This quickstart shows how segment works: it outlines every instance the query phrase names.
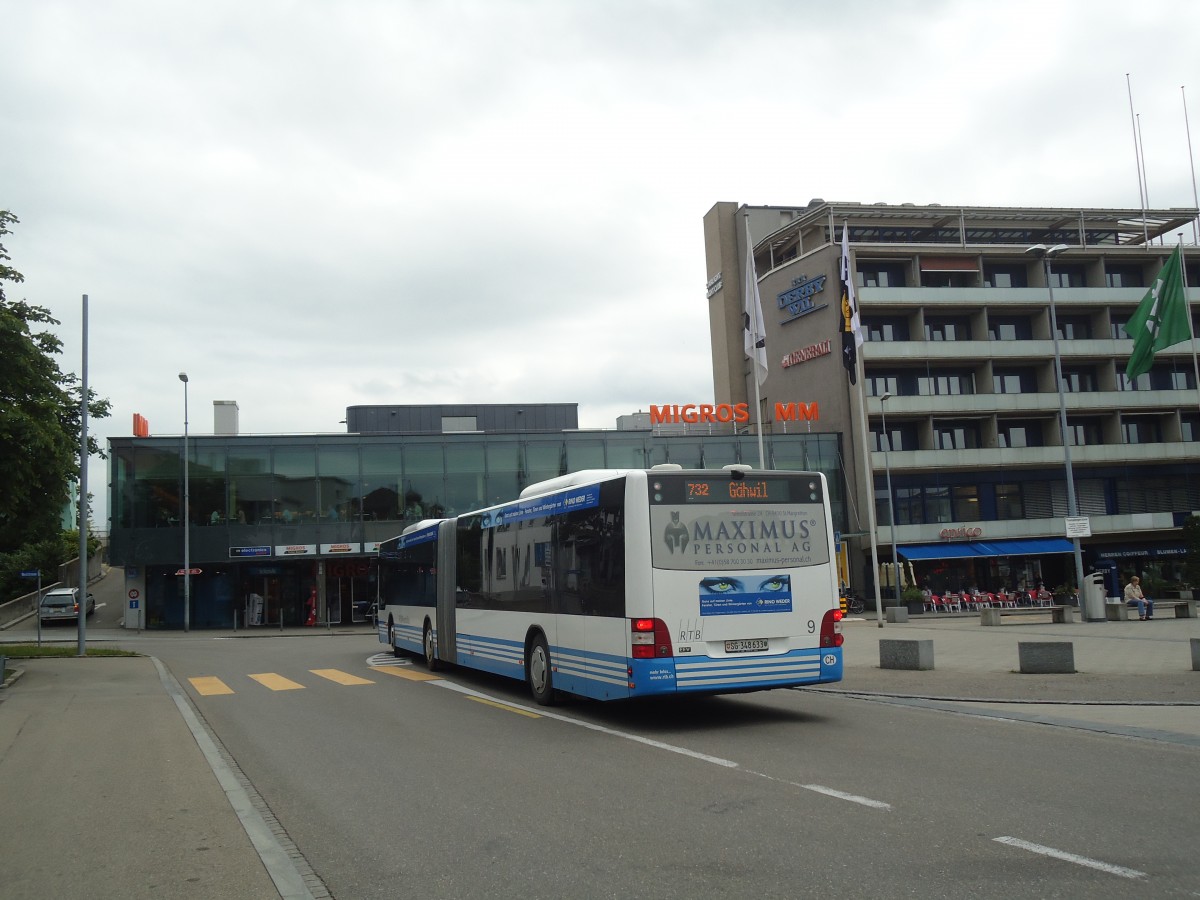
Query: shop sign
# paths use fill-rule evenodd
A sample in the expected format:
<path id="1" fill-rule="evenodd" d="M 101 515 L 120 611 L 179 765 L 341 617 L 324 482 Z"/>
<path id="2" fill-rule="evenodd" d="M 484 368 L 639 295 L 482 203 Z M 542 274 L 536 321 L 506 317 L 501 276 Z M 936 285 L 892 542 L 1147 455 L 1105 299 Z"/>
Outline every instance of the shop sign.
<path id="1" fill-rule="evenodd" d="M 719 272 L 707 281 L 706 288 L 706 299 L 710 299 L 723 288 L 723 274 Z"/>
<path id="2" fill-rule="evenodd" d="M 828 305 L 817 306 L 813 300 L 814 296 L 824 290 L 827 276 L 821 275 L 810 279 L 805 275 L 801 275 L 792 282 L 791 289 L 777 296 L 777 301 L 779 308 L 787 311 L 791 317 L 788 321 L 824 308 Z"/>
<path id="3" fill-rule="evenodd" d="M 235 558 L 266 557 L 271 555 L 271 548 L 268 546 L 255 546 L 251 547 L 229 547 L 229 558 Z"/>
<path id="4" fill-rule="evenodd" d="M 329 543 L 320 545 L 320 551 L 322 555 L 331 555 L 355 553 L 361 552 L 361 543 Z"/>
<path id="5" fill-rule="evenodd" d="M 948 528 L 942 529 L 939 533 L 939 537 L 944 540 L 961 539 L 974 539 L 982 536 L 984 530 L 980 527 L 971 527 L 962 526 L 954 528 Z"/>
<path id="6" fill-rule="evenodd" d="M 317 551 L 317 544 L 294 544 L 292 545 L 277 545 L 275 548 L 275 555 L 282 557 L 307 556 L 315 556 Z"/>
<path id="7" fill-rule="evenodd" d="M 819 343 L 813 344 L 785 355 L 782 359 L 781 366 L 787 368 L 817 358 L 828 355 L 832 352 L 831 339 Z"/>
<path id="8" fill-rule="evenodd" d="M 650 405 L 650 420 L 652 425 L 669 424 L 724 424 L 728 423 L 745 424 L 750 422 L 750 411 L 748 403 L 726 404 L 714 404 Z M 776 402 L 774 410 L 774 420 L 779 421 L 795 421 L 800 420 L 815 421 L 819 418 L 817 402 Z"/>

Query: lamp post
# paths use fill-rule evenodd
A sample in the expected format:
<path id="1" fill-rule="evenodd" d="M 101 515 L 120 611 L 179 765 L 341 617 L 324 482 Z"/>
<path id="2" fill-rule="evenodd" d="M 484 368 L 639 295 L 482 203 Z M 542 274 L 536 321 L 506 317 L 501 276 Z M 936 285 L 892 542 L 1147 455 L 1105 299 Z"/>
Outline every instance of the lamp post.
<path id="1" fill-rule="evenodd" d="M 897 605 L 899 605 L 901 598 L 900 575 L 898 553 L 895 529 L 896 525 L 895 521 L 894 504 L 890 471 L 890 453 L 892 442 L 887 428 L 885 404 L 892 396 L 889 392 L 885 392 L 880 398 L 882 425 L 881 438 L 886 439 L 887 443 L 883 448 L 885 464 L 885 479 L 888 503 L 892 562 L 892 574 Z"/>
<path id="2" fill-rule="evenodd" d="M 1048 291 L 1054 354 L 1056 384 L 1058 393 L 1060 427 L 1063 445 L 1068 507 L 1068 516 L 1075 517 L 1079 515 L 1073 475 L 1070 435 L 1067 422 L 1061 357 L 1058 335 L 1056 310 L 1050 264 L 1050 260 L 1068 248 L 1064 243 L 1048 247 L 1043 244 L 1037 244 L 1027 249 L 1027 253 L 1033 254 L 1042 261 L 1044 275 Z M 1073 546 L 1080 617 L 1081 621 L 1087 621 L 1084 604 L 1083 587 L 1083 571 L 1080 538 L 1073 536 Z"/>
<path id="3" fill-rule="evenodd" d="M 183 383 L 184 389 L 183 480 L 183 507 L 184 553 L 183 561 L 184 577 L 184 612 L 183 625 L 185 633 L 190 630 L 190 517 L 188 434 L 188 376 L 186 372 L 180 372 L 178 378 Z"/>

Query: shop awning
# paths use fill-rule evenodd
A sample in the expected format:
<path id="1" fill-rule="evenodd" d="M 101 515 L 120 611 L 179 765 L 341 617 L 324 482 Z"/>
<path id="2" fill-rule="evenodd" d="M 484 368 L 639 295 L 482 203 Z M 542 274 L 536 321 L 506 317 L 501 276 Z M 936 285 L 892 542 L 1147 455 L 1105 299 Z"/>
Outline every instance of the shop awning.
<path id="1" fill-rule="evenodd" d="M 1062 538 L 1046 539 L 1021 539 L 969 542 L 952 542 L 903 546 L 899 548 L 900 557 L 910 560 L 941 559 L 1035 555 L 1073 552 L 1074 546 L 1072 542 Z"/>

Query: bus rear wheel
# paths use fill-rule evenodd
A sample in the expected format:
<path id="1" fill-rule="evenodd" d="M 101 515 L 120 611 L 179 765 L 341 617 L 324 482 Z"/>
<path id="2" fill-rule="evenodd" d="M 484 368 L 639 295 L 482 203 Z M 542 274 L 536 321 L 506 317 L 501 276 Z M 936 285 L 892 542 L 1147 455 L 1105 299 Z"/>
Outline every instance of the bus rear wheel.
<path id="1" fill-rule="evenodd" d="M 424 661 L 427 667 L 430 671 L 437 671 L 440 667 L 440 662 L 437 658 L 436 653 L 436 649 L 433 630 L 429 623 L 426 622 L 423 635 Z"/>
<path id="2" fill-rule="evenodd" d="M 394 635 L 394 622 L 389 618 L 387 629 L 387 638 L 388 644 L 391 649 L 393 656 L 400 657 L 404 654 L 397 648 Z"/>
<path id="3" fill-rule="evenodd" d="M 548 706 L 553 705 L 555 701 L 550 656 L 545 638 L 539 634 L 530 645 L 526 661 L 526 670 L 527 680 L 532 696 L 539 705 Z"/>

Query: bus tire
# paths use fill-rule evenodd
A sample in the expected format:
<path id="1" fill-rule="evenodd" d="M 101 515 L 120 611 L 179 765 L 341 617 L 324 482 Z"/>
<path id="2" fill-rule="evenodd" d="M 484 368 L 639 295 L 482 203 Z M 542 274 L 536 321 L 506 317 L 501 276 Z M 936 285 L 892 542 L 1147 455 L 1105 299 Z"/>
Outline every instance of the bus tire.
<path id="1" fill-rule="evenodd" d="M 393 656 L 400 658 L 403 654 L 402 651 L 396 647 L 394 635 L 394 625 L 393 620 L 389 618 L 387 629 L 387 640 Z"/>
<path id="2" fill-rule="evenodd" d="M 531 643 L 526 657 L 526 670 L 527 682 L 534 700 L 540 705 L 549 706 L 555 704 L 555 695 L 550 656 L 547 643 L 543 635 L 538 634 Z"/>
<path id="3" fill-rule="evenodd" d="M 437 658 L 433 631 L 429 622 L 427 621 L 424 628 L 423 637 L 424 659 L 427 668 L 431 671 L 437 671 L 440 667 L 440 662 Z"/>

